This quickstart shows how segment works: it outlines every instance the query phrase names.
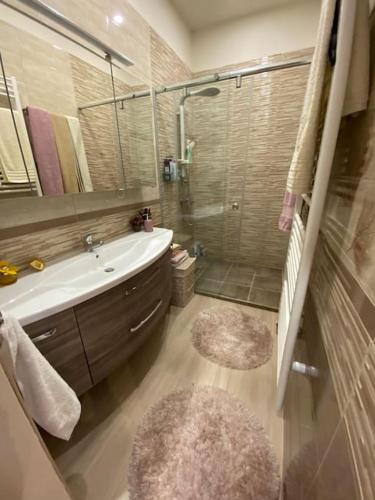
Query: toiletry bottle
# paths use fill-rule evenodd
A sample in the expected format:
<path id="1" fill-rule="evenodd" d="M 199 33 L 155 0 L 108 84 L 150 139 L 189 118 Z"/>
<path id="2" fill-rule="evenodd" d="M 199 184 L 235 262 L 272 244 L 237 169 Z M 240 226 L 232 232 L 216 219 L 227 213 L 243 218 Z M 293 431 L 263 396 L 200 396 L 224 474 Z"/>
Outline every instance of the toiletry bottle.
<path id="1" fill-rule="evenodd" d="M 167 157 L 165 160 L 164 158 L 163 176 L 164 180 L 168 182 L 171 180 L 170 165 L 170 161 Z"/>
<path id="2" fill-rule="evenodd" d="M 172 159 L 170 162 L 170 166 L 171 176 L 170 180 L 173 182 L 175 182 L 177 179 L 177 163 L 176 161 Z"/>
<path id="3" fill-rule="evenodd" d="M 150 209 L 146 209 L 145 212 L 146 218 L 144 222 L 144 230 L 147 232 L 152 232 L 153 230 L 153 224 L 152 220 L 151 211 Z"/>

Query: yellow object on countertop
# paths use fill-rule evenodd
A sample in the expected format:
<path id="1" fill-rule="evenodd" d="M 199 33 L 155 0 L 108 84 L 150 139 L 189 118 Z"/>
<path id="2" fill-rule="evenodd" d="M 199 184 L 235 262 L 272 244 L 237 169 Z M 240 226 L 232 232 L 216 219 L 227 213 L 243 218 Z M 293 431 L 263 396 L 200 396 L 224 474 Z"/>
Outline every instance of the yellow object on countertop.
<path id="1" fill-rule="evenodd" d="M 43 260 L 38 258 L 35 259 L 33 259 L 30 263 L 29 261 L 29 266 L 33 269 L 37 271 L 41 271 L 45 268 L 45 264 Z"/>
<path id="2" fill-rule="evenodd" d="M 0 286 L 8 285 L 13 283 L 17 281 L 19 268 L 10 264 L 8 261 L 0 261 Z"/>

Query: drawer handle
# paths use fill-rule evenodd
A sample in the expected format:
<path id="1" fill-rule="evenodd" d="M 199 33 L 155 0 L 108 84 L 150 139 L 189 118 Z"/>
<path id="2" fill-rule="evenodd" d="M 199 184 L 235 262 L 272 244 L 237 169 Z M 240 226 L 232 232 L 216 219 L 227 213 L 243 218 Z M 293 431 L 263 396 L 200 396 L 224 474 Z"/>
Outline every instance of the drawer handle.
<path id="1" fill-rule="evenodd" d="M 160 300 L 156 306 L 148 316 L 139 323 L 136 327 L 130 328 L 130 333 L 134 333 L 138 330 L 153 317 L 161 306 L 163 302 L 163 301 L 161 298 Z"/>
<path id="2" fill-rule="evenodd" d="M 126 289 L 125 291 L 125 295 L 128 296 L 135 292 L 137 288 L 137 286 L 134 287 L 130 289 Z"/>
<path id="3" fill-rule="evenodd" d="M 154 278 L 158 273 L 159 275 L 160 268 L 157 268 L 151 276 L 143 283 L 139 286 L 135 286 L 130 289 L 126 289 L 125 292 L 125 296 L 128 296 L 133 294 L 138 288 L 142 288 L 148 285 Z"/>
<path id="4" fill-rule="evenodd" d="M 51 337 L 56 334 L 57 330 L 57 328 L 51 328 L 51 329 L 40 335 L 34 338 L 32 338 L 33 344 L 38 343 L 46 339 Z"/>

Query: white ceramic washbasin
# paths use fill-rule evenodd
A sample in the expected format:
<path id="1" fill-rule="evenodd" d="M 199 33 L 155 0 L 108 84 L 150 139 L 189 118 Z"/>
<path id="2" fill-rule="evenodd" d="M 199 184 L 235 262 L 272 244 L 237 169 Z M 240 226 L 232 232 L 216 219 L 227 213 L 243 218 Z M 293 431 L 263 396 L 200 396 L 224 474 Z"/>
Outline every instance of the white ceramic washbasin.
<path id="1" fill-rule="evenodd" d="M 17 317 L 21 324 L 25 325 L 44 318 L 80 303 L 113 287 L 140 272 L 158 259 L 167 249 L 172 241 L 173 231 L 156 227 L 152 233 L 141 232 L 129 235 L 106 244 L 92 252 L 85 252 L 57 263 L 46 266 L 45 270 L 39 273 L 33 273 L 19 279 L 15 284 L 0 288 L 0 310 L 12 314 Z"/>

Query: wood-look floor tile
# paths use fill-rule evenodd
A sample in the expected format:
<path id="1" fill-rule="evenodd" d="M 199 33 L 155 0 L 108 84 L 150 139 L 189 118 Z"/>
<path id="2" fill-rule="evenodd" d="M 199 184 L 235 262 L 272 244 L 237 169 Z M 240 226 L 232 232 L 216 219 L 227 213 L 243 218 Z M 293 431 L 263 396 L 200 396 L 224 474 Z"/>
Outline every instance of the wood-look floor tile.
<path id="1" fill-rule="evenodd" d="M 70 442 L 66 443 L 56 440 L 49 440 L 49 447 L 61 471 L 72 491 L 76 500 L 127 500 L 127 469 L 134 435 L 142 417 L 149 407 L 171 391 L 188 386 L 192 383 L 221 387 L 241 399 L 256 415 L 264 427 L 275 449 L 278 458 L 281 464 L 283 435 L 283 420 L 276 414 L 274 405 L 276 386 L 276 349 L 274 349 L 270 361 L 257 369 L 246 371 L 234 370 L 219 366 L 200 356 L 191 343 L 191 329 L 193 321 L 200 311 L 213 306 L 222 306 L 224 302 L 214 298 L 195 295 L 187 307 L 183 309 L 172 307 L 164 322 L 144 346 L 122 367 L 82 397 L 82 416 Z M 266 322 L 271 332 L 275 336 L 277 315 L 272 312 L 232 303 L 234 308 L 242 308 Z"/>

